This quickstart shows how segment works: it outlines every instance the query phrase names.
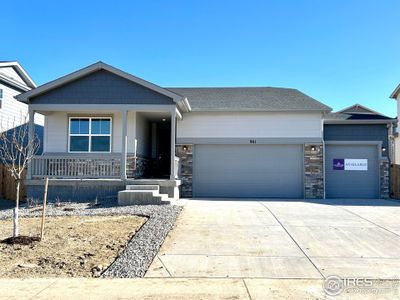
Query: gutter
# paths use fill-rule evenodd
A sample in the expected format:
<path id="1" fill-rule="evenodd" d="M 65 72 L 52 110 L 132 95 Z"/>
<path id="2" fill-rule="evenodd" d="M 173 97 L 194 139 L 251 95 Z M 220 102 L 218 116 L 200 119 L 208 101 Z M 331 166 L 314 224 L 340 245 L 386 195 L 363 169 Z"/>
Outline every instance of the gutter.
<path id="1" fill-rule="evenodd" d="M 324 120 L 324 124 L 394 124 L 398 121 L 395 119 L 381 119 L 361 120 L 331 120 L 327 119 L 329 120 Z"/>
<path id="2" fill-rule="evenodd" d="M 26 92 L 32 89 L 28 87 L 9 78 L 2 75 L 0 75 L 0 81 L 2 81 L 6 84 L 12 86 L 14 88 L 19 90 L 23 92 Z"/>

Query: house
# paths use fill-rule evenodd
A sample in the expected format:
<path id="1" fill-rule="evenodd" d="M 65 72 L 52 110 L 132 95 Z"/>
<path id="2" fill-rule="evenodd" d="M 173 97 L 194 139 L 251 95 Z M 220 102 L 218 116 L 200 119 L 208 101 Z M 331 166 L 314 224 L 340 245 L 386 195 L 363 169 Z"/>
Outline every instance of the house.
<path id="1" fill-rule="evenodd" d="M 400 165 L 400 138 L 397 131 L 396 130 L 394 140 L 395 148 L 394 146 L 395 151 L 394 156 L 394 163 L 398 165 Z M 390 96 L 391 99 L 393 99 L 397 100 L 397 119 L 399 118 L 400 114 L 400 84 L 399 84 Z M 397 129 L 400 128 L 399 126 L 400 124 L 397 124 Z"/>
<path id="2" fill-rule="evenodd" d="M 104 63 L 99 62 L 19 95 L 16 99 L 28 104 L 31 120 L 36 112 L 45 115 L 44 153 L 33 160 L 28 170 L 27 186 L 29 197 L 40 197 L 43 189 L 43 177 L 52 177 L 52 188 L 48 198 L 75 199 L 88 199 L 114 197 L 118 193 L 119 203 L 124 204 L 164 201 L 167 194 L 169 198 L 188 197 L 297 198 L 353 197 L 388 198 L 388 157 L 383 155 L 386 137 L 382 135 L 349 138 L 339 132 L 342 125 L 354 129 L 375 124 L 370 120 L 352 120 L 358 116 L 355 108 L 331 115 L 331 108 L 295 89 L 264 87 L 212 88 L 164 88 L 134 76 Z M 345 194 L 331 192 L 337 188 L 337 177 L 329 173 L 332 168 L 339 176 L 344 175 L 355 187 L 344 185 Z M 363 189 L 365 176 L 374 181 L 375 189 Z M 354 144 L 362 152 L 353 151 Z M 387 125 L 393 120 L 384 118 Z"/>
<path id="3" fill-rule="evenodd" d="M 15 96 L 19 94 L 30 90 L 36 87 L 34 82 L 20 64 L 15 61 L 0 61 L 0 132 L 8 131 L 27 122 L 28 110 L 28 105 L 16 100 Z M 41 141 L 43 134 L 44 117 L 40 114 L 36 114 L 35 119 L 35 131 Z M 41 147 L 38 152 L 41 153 Z"/>

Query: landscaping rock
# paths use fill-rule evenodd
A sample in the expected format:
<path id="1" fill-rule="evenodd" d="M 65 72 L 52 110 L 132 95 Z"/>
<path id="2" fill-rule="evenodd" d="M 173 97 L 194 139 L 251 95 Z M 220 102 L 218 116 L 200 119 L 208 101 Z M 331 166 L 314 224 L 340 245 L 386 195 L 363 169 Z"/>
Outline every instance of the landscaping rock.
<path id="1" fill-rule="evenodd" d="M 170 230 L 174 224 L 182 208 L 181 206 L 163 205 L 123 206 L 118 206 L 116 200 L 109 200 L 93 205 L 88 205 L 88 203 L 75 203 L 71 202 L 63 203 L 48 203 L 46 215 L 51 216 L 79 216 L 134 215 L 148 217 L 149 219 L 133 237 L 123 249 L 119 256 L 108 268 L 103 266 L 95 266 L 92 270 L 93 276 L 98 277 L 128 278 L 143 277 L 160 248 Z M 20 210 L 20 217 L 32 217 L 41 215 L 41 211 L 22 206 Z M 0 219 L 12 218 L 12 209 L 0 210 Z M 37 265 L 48 263 L 45 258 L 43 261 L 39 261 Z M 113 245 L 112 247 L 118 248 L 120 245 Z M 82 257 L 82 262 L 85 263 L 85 257 Z M 93 255 L 88 252 L 88 256 Z M 63 268 L 60 263 L 59 267 Z"/>

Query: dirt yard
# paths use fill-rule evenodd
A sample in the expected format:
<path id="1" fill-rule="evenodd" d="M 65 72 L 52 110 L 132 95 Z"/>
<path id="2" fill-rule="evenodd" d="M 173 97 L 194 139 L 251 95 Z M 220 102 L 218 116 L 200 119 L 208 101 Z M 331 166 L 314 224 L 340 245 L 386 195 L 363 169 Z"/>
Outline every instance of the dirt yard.
<path id="1" fill-rule="evenodd" d="M 140 228 L 145 222 L 146 218 L 134 216 L 71 216 L 67 217 L 47 217 L 44 241 L 34 242 L 29 245 L 12 245 L 0 243 L 0 277 L 16 278 L 55 277 L 98 277 L 120 254 L 129 240 Z M 41 218 L 20 218 L 20 235 L 39 236 Z M 12 220 L 0 220 L 0 242 L 9 237 L 12 233 Z"/>

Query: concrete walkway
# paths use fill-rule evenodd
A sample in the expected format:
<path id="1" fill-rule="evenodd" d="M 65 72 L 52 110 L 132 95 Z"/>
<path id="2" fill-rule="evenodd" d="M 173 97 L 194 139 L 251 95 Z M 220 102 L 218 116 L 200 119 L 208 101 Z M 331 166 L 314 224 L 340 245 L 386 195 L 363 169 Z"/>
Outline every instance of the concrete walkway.
<path id="1" fill-rule="evenodd" d="M 400 247 L 400 204 L 388 201 L 323 201 L 319 202 L 255 201 L 201 201 L 189 200 L 175 227 L 170 233 L 161 250 L 151 266 L 144 279 L 0 279 L 0 299 L 251 299 L 399 299 Z M 337 297 L 328 297 L 323 288 L 329 275 L 337 275 L 343 278 L 354 277 L 368 277 L 379 278 L 369 285 L 356 289 L 347 285 Z"/>
<path id="2" fill-rule="evenodd" d="M 339 201 L 306 202 L 302 201 L 234 201 L 188 200 L 186 205 L 175 227 L 170 233 L 159 253 L 145 276 L 149 278 L 169 277 L 178 278 L 268 278 L 322 279 L 333 274 L 343 277 L 369 277 L 383 279 L 397 279 L 400 275 L 400 224 L 399 220 L 400 210 L 399 203 L 381 200 Z"/>
<path id="3" fill-rule="evenodd" d="M 163 279 L 95 279 L 75 278 L 73 279 L 32 279 L 24 280 L 0 279 L 0 299 L 14 300 L 27 299 L 75 299 L 99 300 L 118 299 L 166 299 L 182 299 L 186 300 L 195 299 L 211 300 L 222 299 L 243 299 L 247 300 L 270 299 L 351 299 L 360 300 L 377 299 L 388 300 L 399 299 L 398 288 L 391 282 L 374 283 L 374 287 L 379 291 L 379 295 L 373 290 L 364 290 L 364 292 L 351 291 L 343 292 L 335 298 L 328 297 L 323 290 L 323 280 L 269 279 L 209 279 L 204 278 L 188 279 L 167 278 Z"/>

